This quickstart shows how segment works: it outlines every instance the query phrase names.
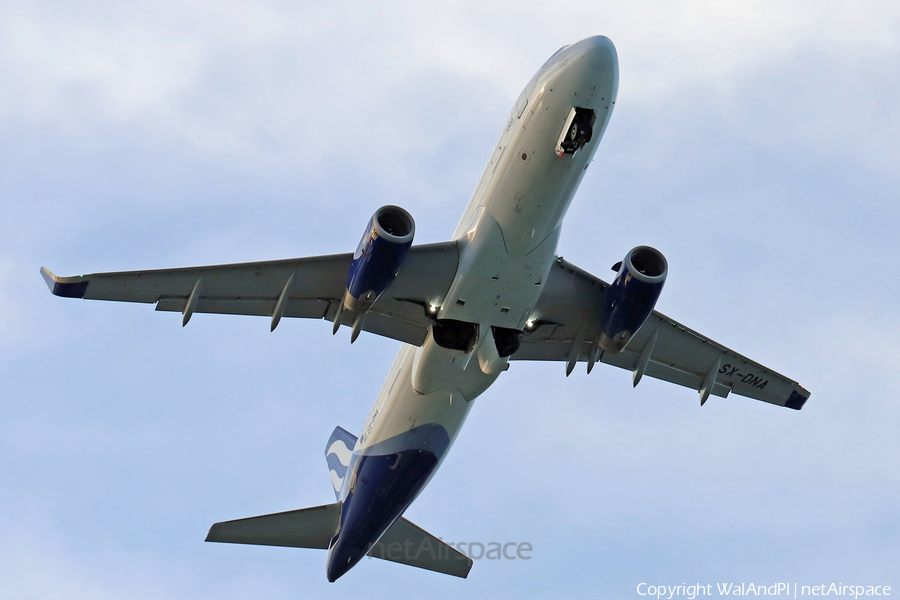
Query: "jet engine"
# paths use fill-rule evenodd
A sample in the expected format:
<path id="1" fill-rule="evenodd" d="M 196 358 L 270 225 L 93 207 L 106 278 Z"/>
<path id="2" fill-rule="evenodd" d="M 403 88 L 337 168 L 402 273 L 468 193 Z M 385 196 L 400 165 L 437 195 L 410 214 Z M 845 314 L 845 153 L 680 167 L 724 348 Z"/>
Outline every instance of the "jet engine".
<path id="1" fill-rule="evenodd" d="M 415 231 L 415 224 L 411 215 L 400 207 L 388 205 L 378 209 L 370 220 L 354 254 L 347 280 L 347 289 L 344 296 L 343 309 L 357 313 L 365 313 L 396 277 L 412 244 Z"/>
<path id="2" fill-rule="evenodd" d="M 652 311 L 662 290 L 667 274 L 667 261 L 660 251 L 648 246 L 638 246 L 629 251 L 622 262 L 618 263 L 612 268 L 618 272 L 607 292 L 601 319 L 601 334 L 599 344 L 604 351 L 612 353 L 620 353 L 647 319 Z"/>

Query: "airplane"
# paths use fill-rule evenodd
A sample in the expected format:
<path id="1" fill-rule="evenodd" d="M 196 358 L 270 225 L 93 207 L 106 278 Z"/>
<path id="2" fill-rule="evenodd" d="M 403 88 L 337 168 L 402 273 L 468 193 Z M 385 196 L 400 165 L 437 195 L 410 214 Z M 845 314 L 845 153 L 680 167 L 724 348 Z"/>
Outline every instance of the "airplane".
<path id="1" fill-rule="evenodd" d="M 382 206 L 370 218 L 355 253 L 262 262 L 59 277 L 42 267 L 42 274 L 53 295 L 65 297 L 155 304 L 158 311 L 181 312 L 184 327 L 195 312 L 267 316 L 273 332 L 283 317 L 327 319 L 335 331 L 349 326 L 351 344 L 364 331 L 403 342 L 358 437 L 337 426 L 324 451 L 335 495 L 334 504 L 216 523 L 211 527 L 206 541 L 327 549 L 326 578 L 333 583 L 367 555 L 460 577 L 467 577 L 473 560 L 402 517 L 439 468 L 474 402 L 515 360 L 564 362 L 567 377 L 580 361 L 590 373 L 598 362 L 631 371 L 634 387 L 647 375 L 698 391 L 701 407 L 713 396 L 725 398 L 731 393 L 800 411 L 810 394 L 796 382 L 717 343 L 653 309 L 667 279 L 667 260 L 655 247 L 636 246 L 614 265 L 615 277 L 610 284 L 556 256 L 563 219 L 611 118 L 617 96 L 619 73 L 616 46 L 605 36 L 594 36 L 558 49 L 534 75 L 515 103 L 481 177 L 450 241 L 413 246 L 415 223 L 408 211 L 396 206 Z"/>

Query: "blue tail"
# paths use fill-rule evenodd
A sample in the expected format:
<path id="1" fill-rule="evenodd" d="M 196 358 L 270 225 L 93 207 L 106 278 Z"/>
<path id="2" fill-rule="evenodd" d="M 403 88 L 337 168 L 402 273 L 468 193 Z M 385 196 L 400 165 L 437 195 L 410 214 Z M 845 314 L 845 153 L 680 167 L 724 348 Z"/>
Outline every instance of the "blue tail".
<path id="1" fill-rule="evenodd" d="M 360 500 L 352 504 L 358 508 L 354 514 L 357 524 L 345 529 L 342 511 L 355 495 L 351 491 L 343 502 L 340 496 L 358 438 L 337 426 L 328 441 L 325 453 L 337 502 L 322 506 L 217 523 L 212 526 L 205 541 L 214 542 L 329 549 L 326 571 L 329 581 L 334 581 L 360 560 L 364 555 L 465 578 L 473 564 L 473 560 L 402 517 L 390 517 L 393 521 L 374 546 L 364 544 L 362 553 L 356 557 L 346 550 L 355 551 L 361 528 L 358 522 L 360 517 L 368 518 L 359 511 Z M 400 461 L 401 452 L 393 456 L 375 456 L 372 464 L 383 466 L 385 458 L 402 468 Z M 351 534 L 343 549 L 336 547 L 348 530 Z M 418 450 L 412 453 L 413 458 L 426 451 Z M 401 548 L 405 551 L 397 555 L 396 548 Z M 414 465 L 423 461 L 413 459 Z M 364 507 L 366 494 L 362 496 Z M 407 469 L 399 474 L 411 472 Z"/>
<path id="2" fill-rule="evenodd" d="M 340 502 L 341 489 L 348 469 L 352 452 L 357 442 L 357 438 L 342 428 L 336 427 L 329 439 L 325 450 L 325 454 L 336 498 Z"/>

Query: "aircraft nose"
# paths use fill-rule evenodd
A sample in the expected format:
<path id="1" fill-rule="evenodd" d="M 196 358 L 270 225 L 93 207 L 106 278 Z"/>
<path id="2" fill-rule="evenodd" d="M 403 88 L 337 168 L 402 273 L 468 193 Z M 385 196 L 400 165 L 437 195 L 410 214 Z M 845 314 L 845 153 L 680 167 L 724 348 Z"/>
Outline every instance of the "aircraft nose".
<path id="1" fill-rule="evenodd" d="M 618 61 L 616 48 L 612 41 L 606 36 L 599 35 L 584 39 L 574 44 L 571 50 L 573 50 L 572 54 L 577 57 L 575 60 L 585 62 L 584 66 L 590 70 L 604 72 L 618 72 Z"/>

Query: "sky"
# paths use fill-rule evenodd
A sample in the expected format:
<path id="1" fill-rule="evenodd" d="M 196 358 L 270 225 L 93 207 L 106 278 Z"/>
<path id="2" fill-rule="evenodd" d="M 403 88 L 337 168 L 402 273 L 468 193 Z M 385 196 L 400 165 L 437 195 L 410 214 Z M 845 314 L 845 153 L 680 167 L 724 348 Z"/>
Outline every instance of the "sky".
<path id="1" fill-rule="evenodd" d="M 320 3 L 257 1 L 52 2 L 0 0 L 0 519 L 0 596 L 12 598 L 128 599 L 335 598 L 351 595 L 639 598 L 636 586 L 719 583 L 889 585 L 900 594 L 900 402 L 900 241 L 900 4 L 879 1 L 599 2 Z M 670 271 L 658 310 L 803 384 L 813 395 L 800 413 L 735 396 L 699 405 L 697 392 L 646 378 L 633 390 L 630 373 L 603 366 L 565 378 L 565 364 L 516 363 L 476 403 L 446 462 L 405 516 L 445 541 L 530 543 L 531 560 L 476 561 L 467 581 L 367 559 L 333 585 L 325 581 L 325 552 L 203 543 L 211 523 L 332 502 L 324 446 L 335 425 L 358 432 L 400 344 L 365 333 L 354 345 L 324 322 L 287 319 L 271 334 L 268 319 L 200 314 L 182 329 L 180 314 L 154 312 L 150 306 L 60 299 L 49 294 L 38 272 L 43 265 L 60 275 L 275 259 L 353 251 L 372 211 L 385 204 L 400 204 L 416 218 L 419 244 L 450 237 L 519 91 L 556 48 L 597 33 L 609 36 L 619 49 L 620 85 L 615 113 L 564 224 L 559 254 L 603 279 L 632 246 L 648 243 L 666 254 Z"/>

